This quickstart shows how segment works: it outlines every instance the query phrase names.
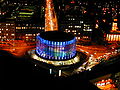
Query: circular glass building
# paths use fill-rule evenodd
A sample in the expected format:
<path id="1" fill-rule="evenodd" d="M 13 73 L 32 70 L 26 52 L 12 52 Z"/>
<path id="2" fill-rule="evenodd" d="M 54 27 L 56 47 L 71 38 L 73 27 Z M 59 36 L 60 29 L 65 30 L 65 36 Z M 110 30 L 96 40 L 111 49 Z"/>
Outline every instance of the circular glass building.
<path id="1" fill-rule="evenodd" d="M 49 32 L 45 32 L 39 33 L 41 34 L 37 36 L 36 39 L 37 43 L 36 44 L 36 54 L 40 57 L 44 59 L 47 59 L 51 61 L 63 61 L 71 59 L 75 57 L 76 55 L 76 39 L 72 34 L 63 32 L 55 31 L 47 31 Z"/>

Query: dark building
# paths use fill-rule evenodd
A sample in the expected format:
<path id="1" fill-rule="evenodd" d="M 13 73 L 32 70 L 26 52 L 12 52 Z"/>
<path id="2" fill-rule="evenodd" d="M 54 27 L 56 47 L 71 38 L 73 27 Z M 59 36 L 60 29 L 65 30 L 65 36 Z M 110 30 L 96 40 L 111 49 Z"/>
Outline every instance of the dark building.
<path id="1" fill-rule="evenodd" d="M 97 38 L 104 41 L 105 39 L 104 34 L 110 33 L 110 31 L 112 28 L 112 23 L 115 18 L 117 18 L 118 20 L 118 27 L 119 29 L 119 18 L 120 14 L 119 3 L 120 1 L 112 1 L 114 0 L 108 1 L 107 0 L 104 2 L 100 1 L 96 0 L 97 1 L 93 1 L 85 0 L 87 1 L 79 0 L 70 0 L 64 1 L 66 0 L 60 0 L 62 1 L 57 1 L 54 3 L 60 3 L 55 7 L 57 8 L 56 10 L 58 15 L 59 26 L 60 30 L 67 32 L 71 32 L 74 36 L 75 35 L 77 40 L 80 41 L 82 40 L 87 41 L 93 40 L 95 38 L 93 37 L 95 30 L 95 28 L 99 28 L 98 29 L 101 34 L 96 34 L 101 38 Z M 82 23 L 82 24 L 80 23 L 81 21 Z M 93 34 L 92 32 L 93 30 Z"/>
<path id="2" fill-rule="evenodd" d="M 79 43 L 80 40 L 89 41 L 91 40 L 92 28 L 92 24 L 90 20 L 90 23 L 87 19 L 87 22 L 84 18 L 84 14 L 86 13 L 85 6 L 89 5 L 86 3 L 88 2 L 84 2 L 83 6 L 82 3 L 79 1 L 73 1 L 75 0 L 71 1 L 63 1 L 65 0 L 61 1 L 58 9 L 59 9 L 58 13 L 59 17 L 58 16 L 59 27 L 61 31 L 68 32 L 72 33 L 76 38 Z"/>

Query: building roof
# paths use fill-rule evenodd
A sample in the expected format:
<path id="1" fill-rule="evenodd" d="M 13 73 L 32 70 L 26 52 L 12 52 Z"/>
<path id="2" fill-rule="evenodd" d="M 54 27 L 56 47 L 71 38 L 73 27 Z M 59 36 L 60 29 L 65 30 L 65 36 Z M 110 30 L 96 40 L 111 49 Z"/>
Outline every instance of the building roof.
<path id="1" fill-rule="evenodd" d="M 75 38 L 74 37 L 72 34 L 64 32 L 56 31 L 46 31 L 48 32 L 44 32 L 40 33 L 40 37 L 46 40 L 55 41 L 59 41 L 57 42 L 64 41 L 69 41 Z"/>

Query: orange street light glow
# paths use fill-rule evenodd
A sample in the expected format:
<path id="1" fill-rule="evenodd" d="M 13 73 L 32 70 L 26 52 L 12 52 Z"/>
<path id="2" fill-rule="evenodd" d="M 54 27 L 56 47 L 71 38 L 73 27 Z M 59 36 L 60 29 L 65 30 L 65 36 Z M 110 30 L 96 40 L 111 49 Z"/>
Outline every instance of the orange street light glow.
<path id="1" fill-rule="evenodd" d="M 46 0 L 46 4 L 45 13 L 45 31 L 54 31 L 58 30 L 58 24 L 56 14 L 54 10 L 54 6 L 52 0 Z"/>

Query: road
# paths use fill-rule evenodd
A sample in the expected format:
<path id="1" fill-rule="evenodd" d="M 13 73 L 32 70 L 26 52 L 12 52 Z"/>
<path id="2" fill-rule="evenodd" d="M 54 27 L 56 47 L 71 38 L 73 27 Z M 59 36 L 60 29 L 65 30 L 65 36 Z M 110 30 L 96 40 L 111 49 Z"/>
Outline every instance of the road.
<path id="1" fill-rule="evenodd" d="M 120 55 L 120 51 L 119 53 L 116 49 L 111 49 L 107 47 L 98 45 L 85 46 L 77 45 L 77 51 L 79 51 L 85 53 L 89 58 L 86 62 L 82 63 L 84 64 L 82 65 L 77 69 L 76 70 L 75 72 L 77 73 L 82 72 L 85 70 L 89 70 L 90 72 L 91 68 L 100 63 L 103 61 L 105 61 L 109 60 L 109 58 L 119 55 Z"/>
<path id="2" fill-rule="evenodd" d="M 81 52 L 87 55 L 88 60 L 84 62 L 81 66 L 74 71 L 73 72 L 72 74 L 82 72 L 85 70 L 91 70 L 91 68 L 100 63 L 103 61 L 109 60 L 109 58 L 119 55 L 120 55 L 120 52 L 116 51 L 118 50 L 108 48 L 108 47 L 98 45 L 84 46 L 80 45 L 76 45 L 77 47 L 77 51 Z M 21 57 L 25 55 L 26 51 L 31 50 L 29 49 L 35 48 L 35 42 L 27 42 L 20 40 L 12 40 L 14 41 L 4 42 L 0 42 L 1 44 L 1 50 L 5 50 L 10 52 L 12 54 L 18 57 Z"/>
<path id="3" fill-rule="evenodd" d="M 4 43 L 3 42 L 1 43 L 1 50 L 6 50 L 6 51 L 9 51 L 11 54 L 13 54 L 14 56 L 21 57 L 21 56 L 24 56 L 25 52 L 28 51 L 30 49 L 35 47 L 35 42 L 26 42 L 21 40 L 13 40 L 8 42 L 4 42 Z M 2 44 L 3 43 L 3 44 Z"/>

